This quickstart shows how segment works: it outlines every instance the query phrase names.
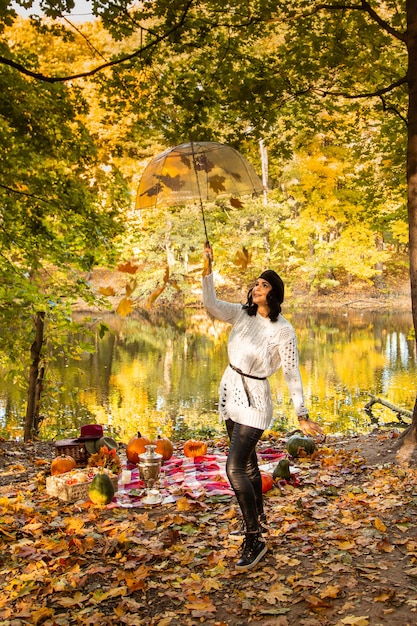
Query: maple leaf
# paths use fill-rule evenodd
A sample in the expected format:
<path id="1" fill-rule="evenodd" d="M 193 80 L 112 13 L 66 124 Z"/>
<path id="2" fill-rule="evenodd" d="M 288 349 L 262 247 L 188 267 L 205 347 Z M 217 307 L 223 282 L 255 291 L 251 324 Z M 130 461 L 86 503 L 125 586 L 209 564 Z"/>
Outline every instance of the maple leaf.
<path id="1" fill-rule="evenodd" d="M 208 596 L 204 596 L 200 598 L 196 596 L 191 596 L 188 601 L 185 605 L 187 609 L 191 610 L 208 612 L 212 612 L 212 613 L 216 612 L 216 608 L 214 604 L 213 604 Z"/>
<path id="2" fill-rule="evenodd" d="M 342 619 L 340 622 L 343 626 L 369 626 L 369 616 L 361 616 L 349 615 Z"/>
<path id="3" fill-rule="evenodd" d="M 211 189 L 217 194 L 223 191 L 225 191 L 225 188 L 224 183 L 226 179 L 224 176 L 214 175 L 208 179 L 208 183 Z"/>
<path id="4" fill-rule="evenodd" d="M 326 597 L 333 598 L 337 598 L 337 597 L 341 591 L 341 588 L 335 585 L 328 585 L 321 591 L 320 596 L 322 598 L 328 598 Z"/>
<path id="5" fill-rule="evenodd" d="M 162 537 L 163 544 L 165 547 L 169 547 L 179 542 L 180 536 L 179 531 L 176 529 L 169 529 Z"/>
<path id="6" fill-rule="evenodd" d="M 127 262 L 123 264 L 123 263 L 118 265 L 117 270 L 124 273 L 135 274 L 137 271 L 139 266 L 134 264 L 129 261 L 127 261 Z"/>
<path id="7" fill-rule="evenodd" d="M 252 252 L 248 251 L 246 247 L 242 246 L 242 250 L 240 252 L 240 250 L 236 252 L 236 256 L 235 265 L 243 267 L 241 268 L 243 269 L 247 269 L 247 268 L 250 263 L 252 259 Z"/>
<path id="8" fill-rule="evenodd" d="M 245 205 L 237 198 L 230 198 L 230 200 L 229 201 L 231 206 L 235 208 L 241 208 Z"/>
<path id="9" fill-rule="evenodd" d="M 378 542 L 376 545 L 377 549 L 382 552 L 390 553 L 391 552 L 395 549 L 393 545 L 390 543 L 384 538 L 383 540 Z"/>
<path id="10" fill-rule="evenodd" d="M 218 579 L 214 578 L 210 578 L 210 579 L 204 581 L 203 586 L 204 591 L 209 592 L 213 590 L 219 590 L 221 589 L 223 585 L 222 584 Z M 219 573 L 224 573 L 224 567 L 221 572 Z M 212 574 L 212 570 L 211 569 L 210 574 Z"/>
<path id="11" fill-rule="evenodd" d="M 150 309 L 152 305 L 165 289 L 169 279 L 169 268 L 167 265 L 165 272 L 163 280 L 163 284 L 151 293 L 146 303 L 145 307 L 146 309 Z"/>
<path id="12" fill-rule="evenodd" d="M 72 597 L 65 596 L 57 599 L 56 603 L 65 608 L 70 608 L 78 605 L 80 607 L 89 599 L 89 595 L 84 595 L 80 592 L 77 591 Z"/>
<path id="13" fill-rule="evenodd" d="M 27 524 L 23 527 L 21 529 L 22 532 L 29 534 L 40 534 L 41 531 L 43 527 L 43 523 L 41 522 L 37 522 L 35 523 Z"/>
<path id="14" fill-rule="evenodd" d="M 378 595 L 373 598 L 375 603 L 376 602 L 391 602 L 395 599 L 396 595 L 396 591 L 392 589 L 388 589 L 384 591 L 381 591 Z"/>
<path id="15" fill-rule="evenodd" d="M 387 528 L 385 524 L 378 518 L 377 518 L 374 520 L 374 524 L 375 528 L 381 532 L 386 532 Z"/>
<path id="16" fill-rule="evenodd" d="M 214 167 L 214 165 L 208 158 L 205 154 L 200 154 L 195 156 L 194 162 L 196 171 L 203 171 L 207 173 L 209 173 Z"/>
<path id="17" fill-rule="evenodd" d="M 192 509 L 191 504 L 189 500 L 185 497 L 181 497 L 180 499 L 179 497 L 176 503 L 178 512 L 179 511 L 188 511 Z"/>
<path id="18" fill-rule="evenodd" d="M 329 603 L 324 601 L 324 599 L 323 599 L 311 594 L 305 597 L 305 601 L 309 604 L 311 608 L 330 608 L 332 605 Z"/>
<path id="19" fill-rule="evenodd" d="M 30 623 L 36 626 L 38 624 L 44 622 L 48 618 L 52 618 L 56 612 L 51 608 L 41 607 L 31 612 L 30 617 Z"/>
<path id="20" fill-rule="evenodd" d="M 230 520 L 235 519 L 237 516 L 237 510 L 236 508 L 232 506 L 233 507 L 228 508 L 224 514 L 222 515 L 223 519 Z"/>
<path id="21" fill-rule="evenodd" d="M 156 178 L 158 178 L 160 182 L 173 191 L 177 191 L 181 189 L 185 184 L 185 180 L 182 180 L 179 174 L 172 176 L 169 173 L 164 175 L 157 175 Z"/>
<path id="22" fill-rule="evenodd" d="M 98 292 L 99 290 L 99 293 L 105 296 L 115 296 L 116 294 L 116 292 L 114 288 L 110 286 L 106 287 L 99 287 Z"/>
<path id="23" fill-rule="evenodd" d="M 67 532 L 71 533 L 73 532 L 78 533 L 82 530 L 85 525 L 85 523 L 83 519 L 74 517 L 69 517 L 66 521 L 66 526 Z"/>
<path id="24" fill-rule="evenodd" d="M 106 591 L 99 589 L 94 592 L 92 598 L 97 602 L 102 602 L 110 598 L 127 595 L 128 591 L 128 587 L 124 585 L 120 587 L 114 587 Z"/>
<path id="25" fill-rule="evenodd" d="M 125 581 L 129 591 L 129 593 L 140 590 L 143 590 L 147 588 L 146 580 L 142 579 L 137 579 L 133 572 L 130 576 L 125 578 Z"/>
<path id="26" fill-rule="evenodd" d="M 121 316 L 124 317 L 131 313 L 133 310 L 133 303 L 132 299 L 125 297 L 120 302 L 116 310 L 116 313 Z"/>
<path id="27" fill-rule="evenodd" d="M 270 604 L 274 604 L 278 601 L 279 602 L 286 602 L 290 599 L 288 598 L 294 593 L 290 588 L 285 586 L 280 583 L 276 583 L 271 586 L 268 591 L 265 595 L 265 600 Z"/>
<path id="28" fill-rule="evenodd" d="M 128 283 L 127 283 L 125 288 L 126 296 L 128 296 L 129 297 L 135 290 L 137 286 L 137 280 L 135 279 Z"/>

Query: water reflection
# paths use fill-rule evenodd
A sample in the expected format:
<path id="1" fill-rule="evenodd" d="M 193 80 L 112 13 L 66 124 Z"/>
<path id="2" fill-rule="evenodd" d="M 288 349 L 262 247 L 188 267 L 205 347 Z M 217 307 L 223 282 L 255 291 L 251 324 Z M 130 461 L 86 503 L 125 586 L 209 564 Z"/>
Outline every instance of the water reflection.
<path id="1" fill-rule="evenodd" d="M 84 354 L 80 361 L 71 361 L 59 356 L 49 369 L 43 410 L 42 438 L 61 438 L 77 434 L 81 423 L 92 421 L 105 425 L 125 442 L 138 430 L 153 437 L 159 431 L 168 436 L 174 436 L 174 430 L 185 432 L 186 428 L 220 429 L 217 416 L 217 387 L 227 362 L 226 347 L 228 326 L 209 318 L 202 310 L 194 310 L 173 321 L 162 317 L 154 318 L 139 314 L 124 320 L 110 314 L 103 316 L 110 329 L 102 339 L 95 336 L 95 354 Z M 415 399 L 416 360 L 414 340 L 407 339 L 412 326 L 411 313 L 374 313 L 346 311 L 341 314 L 297 311 L 285 314 L 297 330 L 306 403 L 312 417 L 322 421 L 327 432 L 365 432 L 373 427 L 364 409 L 370 394 L 381 397 L 398 406 L 412 410 Z M 25 405 L 25 393 L 3 381 L 0 385 L 0 433 L 7 437 L 21 436 Z M 279 371 L 270 379 L 275 405 L 274 424 L 277 429 L 295 427 L 297 422 L 282 375 Z M 383 422 L 395 421 L 395 413 L 376 404 L 372 413 Z M 71 337 L 68 341 L 79 342 L 83 337 Z"/>

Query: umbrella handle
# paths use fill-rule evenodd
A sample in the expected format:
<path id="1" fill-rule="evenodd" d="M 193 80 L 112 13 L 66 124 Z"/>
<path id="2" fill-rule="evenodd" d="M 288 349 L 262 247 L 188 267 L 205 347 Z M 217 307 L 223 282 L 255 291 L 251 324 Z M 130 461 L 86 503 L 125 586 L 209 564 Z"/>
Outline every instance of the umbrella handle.
<path id="1" fill-rule="evenodd" d="M 201 194 L 200 184 L 198 174 L 196 161 L 194 148 L 194 144 L 191 140 L 190 143 L 192 154 L 193 164 L 196 181 L 199 197 L 203 223 L 206 240 L 206 243 L 208 243 L 208 235 L 207 231 L 203 204 Z"/>

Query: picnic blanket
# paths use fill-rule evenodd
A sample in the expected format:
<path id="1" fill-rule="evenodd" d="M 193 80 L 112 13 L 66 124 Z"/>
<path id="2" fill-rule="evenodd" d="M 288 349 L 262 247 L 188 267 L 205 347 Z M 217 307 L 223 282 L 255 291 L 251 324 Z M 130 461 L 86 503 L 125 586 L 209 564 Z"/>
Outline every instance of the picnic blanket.
<path id="1" fill-rule="evenodd" d="M 155 486 L 159 491 L 162 497 L 162 504 L 174 503 L 179 497 L 188 497 L 195 499 L 214 497 L 232 497 L 234 493 L 227 478 L 225 467 L 227 458 L 227 454 L 217 453 L 193 458 L 174 456 L 163 462 L 158 480 Z M 140 479 L 139 469 L 132 465 L 127 465 L 124 469 L 131 469 L 131 481 L 127 484 L 122 484 L 120 475 L 117 493 L 109 507 L 116 507 L 129 508 L 147 506 L 142 502 L 145 495 L 145 483 Z M 272 472 L 278 461 L 285 457 L 285 453 L 270 448 L 258 452 L 260 470 Z"/>

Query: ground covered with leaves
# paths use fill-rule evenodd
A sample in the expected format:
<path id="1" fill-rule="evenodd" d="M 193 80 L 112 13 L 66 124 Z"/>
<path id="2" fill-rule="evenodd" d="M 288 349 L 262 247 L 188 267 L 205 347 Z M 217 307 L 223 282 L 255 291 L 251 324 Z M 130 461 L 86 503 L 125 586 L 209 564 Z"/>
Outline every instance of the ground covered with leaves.
<path id="1" fill-rule="evenodd" d="M 309 458 L 291 460 L 298 472 L 299 484 L 278 483 L 264 497 L 269 526 L 268 555 L 254 570 L 241 574 L 234 569 L 240 542 L 229 538 L 229 531 L 239 518 L 234 497 L 179 498 L 175 504 L 137 509 L 101 508 L 88 502 L 66 503 L 46 495 L 45 482 L 55 450 L 53 443 L 0 442 L 0 626 L 41 625 L 48 626 L 114 624 L 169 626 L 241 626 L 247 624 L 268 626 L 391 625 L 411 626 L 417 622 L 417 470 L 397 465 L 391 448 L 397 433 L 376 431 L 366 436 L 330 438 Z M 260 444 L 285 451 L 285 438 L 276 433 Z M 212 441 L 210 450 L 226 449 L 226 441 Z"/>

